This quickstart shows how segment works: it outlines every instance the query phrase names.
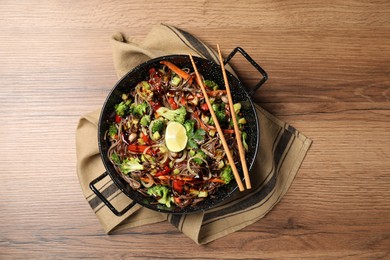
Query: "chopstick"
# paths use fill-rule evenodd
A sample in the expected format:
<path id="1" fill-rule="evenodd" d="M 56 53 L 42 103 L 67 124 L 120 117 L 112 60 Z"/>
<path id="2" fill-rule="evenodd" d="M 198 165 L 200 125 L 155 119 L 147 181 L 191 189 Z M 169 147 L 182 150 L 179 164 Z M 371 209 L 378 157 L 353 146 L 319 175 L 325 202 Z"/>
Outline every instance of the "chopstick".
<path id="1" fill-rule="evenodd" d="M 207 93 L 202 80 L 198 71 L 195 63 L 191 54 L 189 54 L 190 59 L 191 61 L 196 75 L 207 104 L 215 125 L 217 129 L 219 135 L 223 146 L 225 150 L 228 160 L 233 172 L 233 174 L 238 185 L 239 190 L 242 191 L 245 189 L 242 182 L 234 161 L 234 160 L 229 147 L 225 139 L 224 135 L 217 118 L 213 109 Z"/>
<path id="2" fill-rule="evenodd" d="M 251 184 L 247 165 L 245 157 L 245 151 L 243 147 L 241 136 L 238 125 L 235 111 L 234 110 L 233 102 L 229 84 L 228 81 L 224 64 L 219 44 L 217 44 L 219 59 L 225 84 L 225 86 L 227 93 L 229 104 L 231 115 L 234 125 L 234 130 L 238 146 L 240 159 L 242 167 L 244 174 L 246 187 L 247 189 L 251 189 Z"/>

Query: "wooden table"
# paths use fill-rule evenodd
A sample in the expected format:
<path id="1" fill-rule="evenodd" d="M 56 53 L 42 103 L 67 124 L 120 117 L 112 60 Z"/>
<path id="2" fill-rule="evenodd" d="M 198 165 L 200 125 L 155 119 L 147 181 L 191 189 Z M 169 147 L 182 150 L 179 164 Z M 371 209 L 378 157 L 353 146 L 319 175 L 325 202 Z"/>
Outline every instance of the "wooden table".
<path id="1" fill-rule="evenodd" d="M 0 259 L 85 258 L 161 258 L 166 259 L 189 258 L 212 259 L 218 258 L 311 259 L 357 259 L 390 259 L 390 12 L 390 1 L 371 1 L 308 1 L 299 0 L 289 1 L 151 1 L 26 1 L 2 1 L 0 8 L 0 111 L 1 119 L 0 150 L 0 255 Z M 198 246 L 166 222 L 140 227 L 111 236 L 105 234 L 82 194 L 76 174 L 75 129 L 80 116 L 99 107 L 117 79 L 113 66 L 109 37 L 117 30 L 141 40 L 153 25 L 161 21 L 188 31 L 214 47 L 219 42 L 225 56 L 234 46 L 241 46 L 268 71 L 270 79 L 256 97 L 264 108 L 312 138 L 314 142 L 290 190 L 279 204 L 262 220 L 240 231 L 203 246 Z M 245 82 L 252 83 L 256 80 L 243 60 L 238 60 L 237 65 Z"/>

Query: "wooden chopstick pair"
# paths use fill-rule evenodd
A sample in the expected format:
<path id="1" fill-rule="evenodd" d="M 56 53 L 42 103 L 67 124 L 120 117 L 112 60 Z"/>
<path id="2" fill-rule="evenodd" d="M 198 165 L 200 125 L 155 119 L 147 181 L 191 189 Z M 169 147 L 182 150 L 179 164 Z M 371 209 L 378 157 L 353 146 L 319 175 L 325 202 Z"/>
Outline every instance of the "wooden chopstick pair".
<path id="1" fill-rule="evenodd" d="M 210 109 L 209 110 L 214 122 L 224 148 L 231 167 L 236 181 L 238 185 L 239 190 L 242 191 L 245 189 L 242 182 L 229 147 L 225 139 L 224 135 L 214 111 L 212 108 L 212 106 L 200 75 L 198 71 L 195 63 L 191 54 L 189 56 L 191 61 L 196 75 L 207 104 Z M 241 163 L 244 174 L 246 187 L 247 189 L 251 189 L 251 185 L 247 166 L 245 158 L 245 154 L 237 121 L 235 112 L 234 111 L 233 102 L 229 85 L 224 65 L 222 56 L 219 45 L 217 45 L 218 49 L 220 63 L 224 80 L 225 86 L 227 93 L 231 114 L 234 125 L 234 130 L 238 146 Z"/>

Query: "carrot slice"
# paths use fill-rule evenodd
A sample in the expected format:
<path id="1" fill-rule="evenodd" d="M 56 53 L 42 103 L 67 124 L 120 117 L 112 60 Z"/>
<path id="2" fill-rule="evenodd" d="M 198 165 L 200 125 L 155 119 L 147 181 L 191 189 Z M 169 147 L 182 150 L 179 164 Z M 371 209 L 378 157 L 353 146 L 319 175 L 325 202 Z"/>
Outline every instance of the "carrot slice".
<path id="1" fill-rule="evenodd" d="M 224 134 L 234 134 L 235 133 L 234 129 L 224 129 L 222 130 Z"/>
<path id="2" fill-rule="evenodd" d="M 166 66 L 182 78 L 189 81 L 188 83 L 191 85 L 192 83 L 192 79 L 191 75 L 182 70 L 174 64 L 168 61 L 160 61 L 160 63 Z"/>
<path id="3" fill-rule="evenodd" d="M 226 183 L 224 181 L 218 178 L 213 178 L 209 180 L 210 182 L 219 183 Z"/>

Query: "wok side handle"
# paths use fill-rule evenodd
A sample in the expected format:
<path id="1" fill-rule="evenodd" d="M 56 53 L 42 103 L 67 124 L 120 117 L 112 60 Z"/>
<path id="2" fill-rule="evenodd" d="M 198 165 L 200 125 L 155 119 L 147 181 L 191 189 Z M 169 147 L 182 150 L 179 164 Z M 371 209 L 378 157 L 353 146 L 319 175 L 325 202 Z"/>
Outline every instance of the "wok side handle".
<path id="1" fill-rule="evenodd" d="M 256 91 L 267 81 L 268 77 L 268 75 L 262 67 L 256 62 L 240 47 L 236 47 L 227 57 L 224 61 L 225 66 L 235 55 L 238 51 L 257 71 L 259 71 L 262 76 L 262 77 L 258 83 L 248 91 L 248 95 L 253 96 Z"/>
<path id="2" fill-rule="evenodd" d="M 91 182 L 90 182 L 89 186 L 90 188 L 98 197 L 116 216 L 121 216 L 124 214 L 133 207 L 136 203 L 135 200 L 126 207 L 123 210 L 119 211 L 111 204 L 108 200 L 95 186 L 95 184 L 96 184 L 108 175 L 108 174 L 109 173 L 105 172 Z"/>

